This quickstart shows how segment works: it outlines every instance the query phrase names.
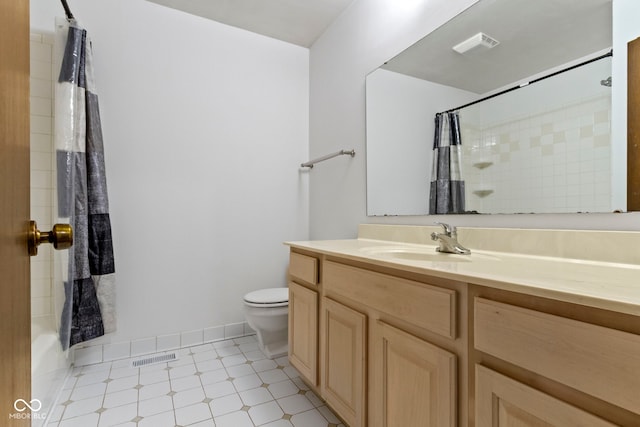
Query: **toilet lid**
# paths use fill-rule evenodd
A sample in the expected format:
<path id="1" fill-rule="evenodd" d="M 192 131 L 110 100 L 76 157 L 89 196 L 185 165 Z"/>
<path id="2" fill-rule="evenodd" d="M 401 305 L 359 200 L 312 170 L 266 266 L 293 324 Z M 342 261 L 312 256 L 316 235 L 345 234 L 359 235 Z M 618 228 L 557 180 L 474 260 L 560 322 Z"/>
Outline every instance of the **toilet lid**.
<path id="1" fill-rule="evenodd" d="M 244 296 L 244 301 L 255 304 L 263 304 L 267 305 L 276 304 L 285 305 L 282 303 L 288 303 L 288 288 L 273 288 L 263 289 L 255 291 L 249 293 Z"/>

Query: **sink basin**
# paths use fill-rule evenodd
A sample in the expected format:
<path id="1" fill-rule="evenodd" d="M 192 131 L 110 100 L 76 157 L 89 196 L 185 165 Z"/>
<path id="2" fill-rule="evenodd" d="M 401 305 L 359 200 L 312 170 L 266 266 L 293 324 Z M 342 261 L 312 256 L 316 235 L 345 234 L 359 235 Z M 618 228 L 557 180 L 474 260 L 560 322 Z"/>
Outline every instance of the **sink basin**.
<path id="1" fill-rule="evenodd" d="M 423 248 L 419 247 L 411 247 L 392 246 L 388 247 L 374 247 L 364 248 L 361 250 L 371 256 L 375 256 L 384 257 L 402 260 L 417 261 L 440 262 L 472 262 L 475 260 L 497 260 L 498 258 L 488 255 L 475 253 L 473 252 L 469 255 L 453 254 L 436 252 L 434 247 Z"/>
<path id="2" fill-rule="evenodd" d="M 471 262 L 471 255 L 449 254 L 445 253 L 433 252 L 426 253 L 421 251 L 408 250 L 402 249 L 395 251 L 389 252 L 389 255 L 394 258 L 422 261 L 439 262 Z"/>

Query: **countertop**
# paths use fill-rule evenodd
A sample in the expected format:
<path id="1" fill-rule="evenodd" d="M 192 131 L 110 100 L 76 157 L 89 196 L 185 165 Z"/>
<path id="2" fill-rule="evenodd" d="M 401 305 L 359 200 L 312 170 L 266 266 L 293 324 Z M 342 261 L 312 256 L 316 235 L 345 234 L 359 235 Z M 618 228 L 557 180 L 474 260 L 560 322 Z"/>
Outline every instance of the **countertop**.
<path id="1" fill-rule="evenodd" d="M 640 316 L 640 265 L 561 258 L 488 251 L 472 250 L 471 256 L 436 253 L 437 246 L 361 238 L 356 239 L 284 242 L 288 246 L 315 252 L 452 280 L 537 296 Z M 415 253 L 417 258 L 424 254 L 426 259 L 408 259 Z M 404 254 L 408 257 L 398 257 Z"/>

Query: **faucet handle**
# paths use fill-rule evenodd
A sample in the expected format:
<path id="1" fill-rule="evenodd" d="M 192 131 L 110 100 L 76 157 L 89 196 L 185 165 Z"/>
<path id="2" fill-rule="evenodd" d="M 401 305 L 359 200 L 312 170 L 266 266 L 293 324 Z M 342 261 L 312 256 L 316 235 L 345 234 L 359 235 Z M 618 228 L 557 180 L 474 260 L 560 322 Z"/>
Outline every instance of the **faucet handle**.
<path id="1" fill-rule="evenodd" d="M 448 224 L 440 222 L 435 222 L 435 224 L 440 225 L 442 226 L 446 235 L 451 236 L 455 234 L 457 230 L 455 226 L 452 226 Z"/>

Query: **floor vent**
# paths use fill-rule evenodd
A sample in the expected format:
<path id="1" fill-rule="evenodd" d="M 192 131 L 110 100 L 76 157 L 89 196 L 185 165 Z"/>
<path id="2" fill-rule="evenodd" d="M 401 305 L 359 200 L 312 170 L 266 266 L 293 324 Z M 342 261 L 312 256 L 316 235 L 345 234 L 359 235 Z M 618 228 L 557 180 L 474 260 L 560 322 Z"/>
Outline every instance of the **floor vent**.
<path id="1" fill-rule="evenodd" d="M 152 356 L 140 359 L 133 360 L 132 363 L 133 368 L 150 365 L 160 363 L 168 362 L 178 360 L 175 353 L 168 353 L 170 354 L 165 354 Z"/>

